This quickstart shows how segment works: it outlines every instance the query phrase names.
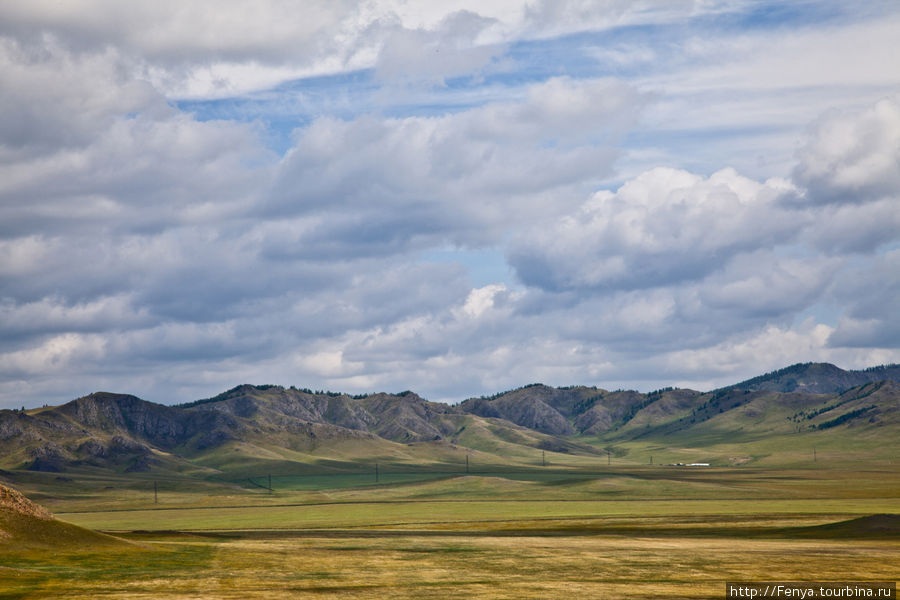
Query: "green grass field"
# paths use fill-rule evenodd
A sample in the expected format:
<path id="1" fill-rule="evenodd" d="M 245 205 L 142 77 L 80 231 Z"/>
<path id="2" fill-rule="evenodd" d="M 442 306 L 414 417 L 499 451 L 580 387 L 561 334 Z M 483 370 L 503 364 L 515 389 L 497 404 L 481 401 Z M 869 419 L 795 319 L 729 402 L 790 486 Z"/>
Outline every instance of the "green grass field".
<path id="1" fill-rule="evenodd" d="M 552 598 L 564 595 L 586 598 L 722 598 L 725 580 L 896 580 L 900 561 L 900 540 L 896 528 L 882 530 L 857 520 L 837 527 L 829 525 L 878 514 L 900 513 L 900 473 L 890 465 L 849 468 L 817 463 L 804 466 L 695 468 L 622 464 L 586 466 L 577 464 L 466 473 L 412 469 L 408 472 L 381 470 L 377 484 L 372 472 L 273 476 L 271 492 L 242 480 L 155 479 L 152 473 L 119 478 L 88 471 L 61 481 L 51 474 L 22 474 L 21 489 L 69 523 L 111 533 L 132 541 L 127 545 L 103 548 L 74 544 L 49 550 L 0 547 L 0 598 Z"/>

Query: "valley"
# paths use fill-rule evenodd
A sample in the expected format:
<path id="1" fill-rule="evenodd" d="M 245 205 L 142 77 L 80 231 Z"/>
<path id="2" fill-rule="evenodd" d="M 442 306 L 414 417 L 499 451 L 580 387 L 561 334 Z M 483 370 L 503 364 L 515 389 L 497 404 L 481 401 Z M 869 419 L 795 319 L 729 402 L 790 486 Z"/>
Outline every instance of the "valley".
<path id="1" fill-rule="evenodd" d="M 214 398 L 181 406 L 156 405 L 128 395 L 98 393 L 55 407 L 1 413 L 2 485 L 18 490 L 41 507 L 21 513 L 22 499 L 0 509 L 0 598 L 543 598 L 575 593 L 582 597 L 721 598 L 725 581 L 895 580 L 900 557 L 900 474 L 897 438 L 900 396 L 892 367 L 875 372 L 889 377 L 868 382 L 818 365 L 801 365 L 711 393 L 669 389 L 649 394 L 534 385 L 453 406 L 429 402 L 412 393 L 354 396 L 273 386 L 241 386 Z"/>

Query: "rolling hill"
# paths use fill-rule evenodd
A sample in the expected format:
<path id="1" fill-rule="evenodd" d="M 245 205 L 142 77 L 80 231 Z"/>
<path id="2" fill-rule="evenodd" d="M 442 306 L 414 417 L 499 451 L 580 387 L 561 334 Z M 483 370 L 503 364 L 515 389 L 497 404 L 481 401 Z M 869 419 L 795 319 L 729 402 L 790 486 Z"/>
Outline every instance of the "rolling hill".
<path id="1" fill-rule="evenodd" d="M 861 370 L 844 370 L 832 364 L 826 363 L 799 363 L 788 367 L 755 377 L 722 389 L 731 389 L 757 391 L 800 392 L 818 394 L 841 393 L 851 388 L 886 380 L 900 381 L 900 364 L 884 365 Z"/>
<path id="2" fill-rule="evenodd" d="M 283 472 L 306 468 L 350 468 L 355 464 L 376 462 L 401 464 L 459 465 L 471 457 L 483 464 L 533 464 L 547 452 L 588 459 L 615 450 L 620 457 L 633 448 L 728 446 L 756 443 L 755 456 L 770 453 L 764 446 L 797 445 L 798 436 L 814 436 L 822 445 L 852 435 L 858 443 L 868 440 L 875 449 L 895 438 L 900 424 L 900 369 L 897 365 L 849 372 L 827 364 L 800 364 L 710 392 L 668 388 L 647 394 L 579 386 L 555 388 L 536 383 L 489 397 L 472 398 L 455 405 L 430 402 L 412 392 L 351 395 L 269 385 L 241 385 L 212 398 L 174 406 L 155 404 L 130 395 L 99 392 L 53 407 L 23 411 L 0 411 L 0 468 L 58 473 L 76 469 L 209 475 L 222 472 L 258 471 L 260 463 Z"/>
<path id="3" fill-rule="evenodd" d="M 596 448 L 496 418 L 477 416 L 444 404 L 428 402 L 412 392 L 358 396 L 267 386 L 242 385 L 209 399 L 178 406 L 163 406 L 129 395 L 97 392 L 59 406 L 29 411 L 0 411 L 0 467 L 59 473 L 72 468 L 99 468 L 125 472 L 162 471 L 185 472 L 208 469 L 243 469 L 252 461 L 296 463 L 380 458 L 384 462 L 415 462 L 425 455 L 430 462 L 461 464 L 467 452 L 482 452 L 482 462 L 537 453 L 541 449 L 571 453 L 597 454 Z"/>

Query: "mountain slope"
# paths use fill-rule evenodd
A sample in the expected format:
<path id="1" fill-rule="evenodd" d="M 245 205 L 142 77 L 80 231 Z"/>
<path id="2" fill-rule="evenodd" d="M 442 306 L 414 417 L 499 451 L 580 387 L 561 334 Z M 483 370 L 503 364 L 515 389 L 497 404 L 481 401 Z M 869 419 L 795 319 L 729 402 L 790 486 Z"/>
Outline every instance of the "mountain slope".
<path id="1" fill-rule="evenodd" d="M 862 370 L 844 370 L 830 363 L 798 363 L 782 369 L 761 375 L 721 389 L 726 390 L 732 389 L 758 391 L 801 392 L 817 394 L 832 393 L 841 393 L 851 388 L 884 380 L 900 381 L 900 365 L 893 364 L 874 367 Z"/>
<path id="2" fill-rule="evenodd" d="M 756 442 L 773 436 L 804 435 L 842 439 L 852 435 L 871 444 L 891 439 L 900 427 L 900 384 L 890 378 L 845 389 L 853 381 L 898 374 L 898 366 L 852 371 L 811 363 L 798 365 L 711 392 L 668 388 L 647 394 L 580 386 L 557 388 L 536 384 L 487 397 L 469 399 L 456 406 L 430 402 L 413 393 L 349 395 L 275 386 L 241 385 L 208 399 L 177 406 L 155 404 L 130 395 L 98 392 L 55 407 L 25 411 L 0 410 L 0 468 L 52 472 L 80 469 L 110 470 L 121 473 L 146 471 L 209 475 L 222 472 L 260 472 L 261 468 L 298 472 L 319 469 L 353 469 L 373 462 L 459 466 L 471 452 L 483 465 L 543 461 L 542 450 L 590 458 L 621 444 L 671 446 Z M 841 392 L 811 393 L 805 390 L 837 389 Z"/>
<path id="3" fill-rule="evenodd" d="M 534 457 L 540 449 L 570 453 L 595 453 L 594 449 L 502 420 L 467 414 L 455 407 L 426 401 L 412 392 L 355 396 L 272 386 L 241 385 L 210 399 L 179 406 L 163 406 L 128 395 L 98 392 L 59 406 L 27 412 L 0 411 L 0 468 L 55 472 L 84 467 L 110 469 L 119 472 L 159 470 L 183 472 L 192 470 L 225 468 L 244 469 L 261 461 L 280 464 L 329 460 L 370 460 L 379 456 L 386 461 L 415 462 L 409 445 L 431 443 L 430 450 L 417 449 L 420 455 L 429 454 L 431 461 L 461 463 L 458 444 L 482 452 L 498 452 L 506 456 Z"/>

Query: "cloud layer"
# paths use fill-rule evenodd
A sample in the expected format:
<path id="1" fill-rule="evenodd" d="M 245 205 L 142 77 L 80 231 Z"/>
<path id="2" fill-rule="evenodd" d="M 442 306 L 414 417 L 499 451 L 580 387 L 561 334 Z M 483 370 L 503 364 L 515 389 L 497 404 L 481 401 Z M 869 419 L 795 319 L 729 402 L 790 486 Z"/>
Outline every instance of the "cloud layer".
<path id="1" fill-rule="evenodd" d="M 850 368 L 900 360 L 898 235 L 900 222 L 900 74 L 890 67 L 885 29 L 899 17 L 889 4 L 844 14 L 839 3 L 803 7 L 778 27 L 764 20 L 767 4 L 751 2 L 459 2 L 427 4 L 349 1 L 294 4 L 277 2 L 163 3 L 125 8 L 114 2 L 31 2 L 0 6 L 0 407 L 57 402 L 99 389 L 130 392 L 161 402 L 189 401 L 246 381 L 358 391 L 413 389 L 434 399 L 454 400 L 537 381 L 649 389 L 673 384 L 712 387 L 800 360 L 828 360 Z M 868 32 L 869 46 L 854 48 L 848 61 L 869 60 L 860 72 L 839 69 L 831 82 L 813 63 L 827 36 L 859 40 Z M 777 48 L 797 82 L 772 71 L 766 45 Z M 726 92 L 723 73 L 740 74 L 741 86 Z M 813 98 L 806 110 L 782 98 Z"/>

